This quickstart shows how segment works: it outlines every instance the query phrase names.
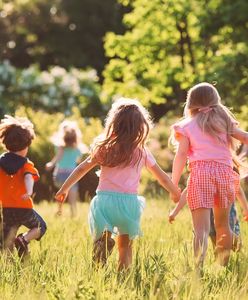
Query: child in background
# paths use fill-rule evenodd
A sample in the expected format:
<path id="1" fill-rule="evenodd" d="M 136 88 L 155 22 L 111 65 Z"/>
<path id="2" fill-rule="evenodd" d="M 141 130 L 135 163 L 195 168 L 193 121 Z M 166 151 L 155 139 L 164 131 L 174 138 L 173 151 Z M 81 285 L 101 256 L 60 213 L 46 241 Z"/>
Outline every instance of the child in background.
<path id="1" fill-rule="evenodd" d="M 46 171 L 54 170 L 53 174 L 56 187 L 60 188 L 62 184 L 69 176 L 78 164 L 82 154 L 88 152 L 87 148 L 84 144 L 80 143 L 81 137 L 82 136 L 76 122 L 66 120 L 61 123 L 58 131 L 53 135 L 51 139 L 53 143 L 57 148 L 57 152 L 51 161 L 46 164 Z M 71 216 L 72 217 L 76 216 L 77 208 L 76 204 L 78 196 L 78 186 L 76 183 L 70 190 L 68 194 L 68 202 L 70 206 Z"/>
<path id="2" fill-rule="evenodd" d="M 33 208 L 32 198 L 34 182 L 40 178 L 38 172 L 34 167 L 33 163 L 26 158 L 28 150 L 34 136 L 33 124 L 27 118 L 15 118 L 6 115 L 1 121 L 0 126 L 0 139 L 3 145 L 6 147 L 7 151 L 0 156 L 0 206 L 1 210 L 0 221 L 1 225 L 0 240 L 0 248 L 12 251 L 15 245 L 18 251 L 18 255 L 22 257 L 28 254 L 28 244 L 32 239 L 40 240 L 46 231 L 46 224 L 42 218 Z M 30 230 L 27 232 L 16 236 L 18 229 L 22 224 Z"/>
<path id="3" fill-rule="evenodd" d="M 90 230 L 94 239 L 93 260 L 96 262 L 106 263 L 107 257 L 111 252 L 114 246 L 115 242 L 111 237 L 115 227 L 118 231 L 119 269 L 128 268 L 132 261 L 132 240 L 141 233 L 140 228 L 140 219 L 144 204 L 142 197 L 137 196 L 137 191 L 142 167 L 145 165 L 152 174 L 166 190 L 173 194 L 175 201 L 179 200 L 180 192 L 173 184 L 168 176 L 157 164 L 155 159 L 145 145 L 151 126 L 150 116 L 143 106 L 137 101 L 130 99 L 122 98 L 113 104 L 107 116 L 104 133 L 97 138 L 92 148 L 90 156 L 76 168 L 57 193 L 55 197 L 58 201 L 63 200 L 67 195 L 72 185 L 85 175 L 92 168 L 97 165 L 100 165 L 101 169 L 97 194 L 93 199 L 90 206 L 89 217 Z"/>
<path id="4" fill-rule="evenodd" d="M 226 265 L 229 259 L 230 251 L 232 247 L 232 236 L 229 224 L 229 218 L 231 205 L 234 201 L 235 197 L 236 185 L 239 179 L 239 175 L 233 170 L 232 156 L 231 149 L 235 150 L 234 138 L 244 143 L 248 144 L 248 133 L 237 128 L 237 122 L 227 107 L 221 104 L 220 97 L 215 87 L 207 83 L 200 83 L 189 90 L 186 101 L 184 113 L 184 119 L 173 126 L 173 135 L 178 144 L 177 152 L 173 161 L 172 180 L 175 185 L 178 185 L 182 173 L 187 160 L 189 159 L 190 174 L 187 186 L 187 200 L 192 216 L 194 231 L 194 253 L 196 260 L 196 266 L 201 269 L 206 254 L 210 225 L 210 211 L 213 209 L 216 234 L 216 249 L 218 258 L 222 265 Z"/>

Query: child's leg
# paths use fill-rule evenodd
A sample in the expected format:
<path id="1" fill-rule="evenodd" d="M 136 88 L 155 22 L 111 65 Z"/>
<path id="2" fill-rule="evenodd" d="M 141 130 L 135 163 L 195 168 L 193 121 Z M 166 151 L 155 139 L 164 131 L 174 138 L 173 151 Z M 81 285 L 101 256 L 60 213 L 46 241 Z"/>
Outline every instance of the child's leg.
<path id="1" fill-rule="evenodd" d="M 29 231 L 23 234 L 19 234 L 16 238 L 15 241 L 15 245 L 17 249 L 18 253 L 19 256 L 22 257 L 28 254 L 28 244 L 32 239 L 40 240 L 41 238 L 45 233 L 47 228 L 45 222 L 42 218 L 37 212 L 32 209 L 20 209 L 19 217 L 20 223 L 21 224 L 30 229 Z"/>
<path id="2" fill-rule="evenodd" d="M 38 240 L 39 239 L 41 235 L 41 231 L 40 227 L 35 228 L 29 230 L 29 231 L 23 234 L 24 239 L 29 243 L 30 241 L 36 239 L 34 240 Z"/>
<path id="3" fill-rule="evenodd" d="M 108 258 L 111 254 L 115 244 L 115 242 L 111 237 L 112 233 L 108 231 L 105 231 L 99 239 L 94 242 L 93 253 L 93 261 L 97 263 L 102 263 L 103 265 L 106 264 Z"/>
<path id="4" fill-rule="evenodd" d="M 3 228 L 3 237 L 2 239 L 3 243 L 2 247 L 3 249 L 7 249 L 11 251 L 15 250 L 14 249 L 14 245 L 15 239 L 19 226 L 12 226 L 8 228 Z"/>
<path id="5" fill-rule="evenodd" d="M 214 220 L 213 209 L 211 209 L 210 212 L 210 229 L 209 236 L 211 240 L 215 256 L 216 256 L 215 250 L 216 248 L 216 234 Z"/>
<path id="6" fill-rule="evenodd" d="M 77 198 L 78 194 L 77 189 L 72 187 L 69 192 L 68 195 L 68 202 L 70 206 L 71 213 L 71 217 L 75 217 L 77 212 Z"/>
<path id="7" fill-rule="evenodd" d="M 228 262 L 230 254 L 230 250 L 232 249 L 232 235 L 229 223 L 230 207 L 226 208 L 220 208 L 216 206 L 215 205 L 214 210 L 215 225 L 216 233 L 216 249 L 218 257 L 220 261 L 221 265 L 226 265 Z"/>
<path id="8" fill-rule="evenodd" d="M 15 211 L 17 211 L 13 208 L 3 208 L 0 212 L 0 250 L 9 249 L 7 250 L 13 251 L 14 247 L 15 238 L 19 227 L 18 222 L 15 217 Z"/>
<path id="9" fill-rule="evenodd" d="M 131 265 L 132 261 L 132 240 L 129 239 L 129 235 L 125 234 L 123 235 L 119 235 L 118 238 L 118 242 L 119 260 L 119 270 L 126 269 Z"/>
<path id="10" fill-rule="evenodd" d="M 26 217 L 22 224 L 31 230 L 26 233 L 22 235 L 24 236 L 26 241 L 29 242 L 34 239 L 36 240 L 40 240 L 43 235 L 45 234 L 47 227 L 45 222 L 43 219 L 35 210 L 31 209 L 30 209 L 29 213 L 24 217 Z"/>
<path id="11" fill-rule="evenodd" d="M 200 209 L 193 210 L 191 211 L 192 215 L 194 230 L 194 254 L 196 261 L 196 266 L 198 267 L 202 267 L 205 257 L 207 249 L 208 243 L 208 239 L 210 227 L 210 209 L 204 208 L 198 208 Z"/>

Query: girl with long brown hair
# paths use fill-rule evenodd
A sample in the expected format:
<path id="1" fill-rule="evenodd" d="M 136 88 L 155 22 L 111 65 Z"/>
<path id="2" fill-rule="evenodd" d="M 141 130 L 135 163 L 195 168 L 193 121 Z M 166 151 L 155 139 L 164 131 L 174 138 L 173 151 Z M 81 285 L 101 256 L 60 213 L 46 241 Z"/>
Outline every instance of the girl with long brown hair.
<path id="1" fill-rule="evenodd" d="M 91 155 L 75 169 L 71 175 L 65 182 L 56 195 L 57 200 L 63 200 L 68 193 L 71 186 L 86 174 L 91 169 L 98 164 L 101 168 L 99 182 L 96 195 L 91 202 L 89 214 L 89 220 L 90 230 L 94 240 L 93 259 L 97 262 L 106 263 L 107 257 L 111 252 L 115 243 L 112 237 L 116 227 L 118 234 L 119 269 L 127 268 L 131 264 L 132 258 L 132 240 L 141 233 L 140 226 L 140 219 L 144 206 L 144 201 L 142 197 L 137 196 L 137 191 L 142 167 L 146 166 L 147 168 L 166 190 L 173 194 L 175 201 L 179 200 L 180 192 L 174 185 L 168 176 L 157 164 L 155 159 L 145 145 L 152 123 L 148 112 L 138 101 L 130 99 L 122 98 L 113 104 L 106 119 L 106 123 L 104 133 L 97 138 L 92 146 Z"/>

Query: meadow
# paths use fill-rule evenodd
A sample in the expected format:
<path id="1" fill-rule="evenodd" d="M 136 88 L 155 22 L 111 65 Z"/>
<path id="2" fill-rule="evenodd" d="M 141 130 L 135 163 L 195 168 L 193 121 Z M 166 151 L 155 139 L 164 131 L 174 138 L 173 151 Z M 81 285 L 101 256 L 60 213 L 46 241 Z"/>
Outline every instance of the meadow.
<path id="1" fill-rule="evenodd" d="M 48 223 L 48 231 L 40 243 L 33 241 L 30 247 L 32 256 L 22 264 L 16 254 L 9 258 L 1 254 L 0 283 L 0 299 L 8 300 L 17 299 L 33 300 L 40 299 L 86 299 L 90 300 L 97 299 L 130 299 L 202 299 L 248 299 L 248 231 L 247 224 L 241 221 L 241 226 L 243 241 L 243 247 L 241 253 L 233 253 L 228 267 L 224 268 L 215 263 L 212 248 L 210 244 L 202 279 L 197 277 L 193 269 L 192 244 L 192 230 L 190 214 L 187 208 L 182 211 L 173 224 L 169 224 L 167 218 L 168 212 L 172 205 L 169 199 L 148 199 L 142 221 L 143 236 L 134 242 L 133 268 L 124 273 L 117 273 L 117 252 L 115 248 L 106 268 L 94 269 L 91 262 L 92 243 L 87 224 L 88 203 L 79 203 L 78 216 L 74 219 L 69 219 L 69 208 L 65 204 L 63 217 L 55 217 L 56 207 L 55 203 L 43 202 L 35 207 Z"/>

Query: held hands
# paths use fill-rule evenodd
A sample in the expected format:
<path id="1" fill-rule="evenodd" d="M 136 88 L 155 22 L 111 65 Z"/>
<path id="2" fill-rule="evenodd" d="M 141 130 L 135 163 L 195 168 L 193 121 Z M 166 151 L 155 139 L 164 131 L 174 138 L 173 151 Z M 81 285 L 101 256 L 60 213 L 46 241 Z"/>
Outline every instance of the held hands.
<path id="1" fill-rule="evenodd" d="M 177 189 L 177 193 L 170 193 L 170 200 L 171 198 L 174 203 L 175 203 L 179 202 L 181 194 L 181 190 L 178 186 Z"/>

